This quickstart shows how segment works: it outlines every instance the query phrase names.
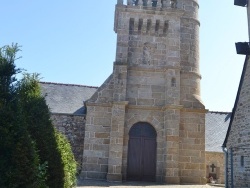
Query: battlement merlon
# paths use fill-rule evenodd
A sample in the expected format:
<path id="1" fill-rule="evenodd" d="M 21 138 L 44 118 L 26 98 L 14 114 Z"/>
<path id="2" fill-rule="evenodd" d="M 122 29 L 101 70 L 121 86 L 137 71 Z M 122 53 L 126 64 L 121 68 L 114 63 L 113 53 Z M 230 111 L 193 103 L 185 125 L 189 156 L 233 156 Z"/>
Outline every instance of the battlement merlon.
<path id="1" fill-rule="evenodd" d="M 127 0 L 127 1 L 126 5 L 131 6 L 135 6 L 152 7 L 165 8 L 169 6 L 173 8 L 177 8 L 177 0 Z M 123 0 L 117 0 L 117 4 L 119 5 L 123 5 L 124 4 Z"/>
<path id="2" fill-rule="evenodd" d="M 125 0 L 127 2 L 125 4 L 123 0 L 117 0 L 117 5 L 123 5 L 136 7 L 153 8 L 163 8 L 182 9 L 188 11 L 196 11 L 189 8 L 192 6 L 196 6 L 199 8 L 198 0 Z"/>
<path id="3" fill-rule="evenodd" d="M 117 17 L 118 15 L 119 10 L 123 10 L 136 13 L 145 13 L 149 15 L 156 14 L 164 16 L 168 16 L 170 14 L 181 14 L 181 17 L 185 19 L 191 19 L 199 25 L 200 25 L 199 18 L 198 14 L 199 8 L 198 0 L 124 0 L 117 0 L 116 11 L 115 15 L 114 30 L 117 34 L 117 25 L 119 21 Z"/>
<path id="4" fill-rule="evenodd" d="M 192 5 L 197 6 L 199 7 L 198 0 L 125 0 L 127 2 L 125 4 L 123 0 L 117 0 L 117 5 L 124 5 L 138 7 L 144 7 L 151 8 L 149 7 L 158 8 L 168 8 L 181 9 L 185 9 L 185 5 L 190 6 Z"/>

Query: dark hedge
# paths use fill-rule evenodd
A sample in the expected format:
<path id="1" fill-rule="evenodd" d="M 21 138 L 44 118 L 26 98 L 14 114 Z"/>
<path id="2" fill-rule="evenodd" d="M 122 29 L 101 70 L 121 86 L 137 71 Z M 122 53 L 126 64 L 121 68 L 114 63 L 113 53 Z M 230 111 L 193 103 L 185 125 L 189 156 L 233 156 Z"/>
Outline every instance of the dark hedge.
<path id="1" fill-rule="evenodd" d="M 13 188 L 17 187 L 38 188 L 70 188 L 75 186 L 76 182 L 76 163 L 68 141 L 62 134 L 55 130 L 50 119 L 50 113 L 44 97 L 41 94 L 38 76 L 37 74 L 25 74 L 20 81 L 16 82 L 16 74 L 20 72 L 20 69 L 16 69 L 14 62 L 16 53 L 19 50 L 16 44 L 11 47 L 7 46 L 0 49 L 0 187 L 9 187 Z"/>

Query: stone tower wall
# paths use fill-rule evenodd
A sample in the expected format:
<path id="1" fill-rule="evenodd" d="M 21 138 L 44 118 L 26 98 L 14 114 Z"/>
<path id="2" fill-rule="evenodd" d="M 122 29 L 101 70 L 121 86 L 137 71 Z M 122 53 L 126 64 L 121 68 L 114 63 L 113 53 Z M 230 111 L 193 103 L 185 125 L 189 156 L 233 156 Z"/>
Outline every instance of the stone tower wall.
<path id="1" fill-rule="evenodd" d="M 180 170 L 181 182 L 200 183 L 205 181 L 205 136 L 205 119 L 204 106 L 201 101 L 200 96 L 200 83 L 201 77 L 199 67 L 199 31 L 200 23 L 198 19 L 198 14 L 199 6 L 198 1 L 188 0 L 184 0 L 180 3 L 185 12 L 181 20 L 181 63 L 181 81 L 180 85 L 181 91 L 181 104 L 185 108 L 181 111 L 180 130 L 180 151 L 179 149 L 180 157 Z"/>
<path id="2" fill-rule="evenodd" d="M 181 111 L 180 130 L 180 143 L 179 147 L 180 147 L 179 153 L 180 157 L 179 166 L 180 164 L 180 170 L 181 182 L 198 183 L 206 183 L 205 164 L 205 125 L 204 127 L 205 121 L 205 116 L 204 111 L 198 111 L 200 110 L 194 111 L 187 109 Z"/>
<path id="3" fill-rule="evenodd" d="M 204 108 L 201 102 L 200 95 L 200 81 L 201 77 L 199 67 L 199 31 L 200 23 L 198 19 L 198 14 L 199 6 L 197 1 L 189 0 L 183 0 L 182 5 L 185 12 L 181 20 L 181 46 L 180 44 L 181 50 L 181 103 L 184 107 L 189 108 Z"/>

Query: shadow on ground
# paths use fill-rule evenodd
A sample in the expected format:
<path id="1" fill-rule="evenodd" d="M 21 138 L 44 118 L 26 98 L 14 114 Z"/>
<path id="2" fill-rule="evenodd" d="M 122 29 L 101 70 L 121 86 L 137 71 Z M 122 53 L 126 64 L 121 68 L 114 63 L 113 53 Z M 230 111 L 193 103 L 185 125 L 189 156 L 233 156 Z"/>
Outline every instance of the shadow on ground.
<path id="1" fill-rule="evenodd" d="M 220 187 L 224 187 L 224 185 L 213 184 L 199 185 L 169 185 L 153 182 L 132 182 L 128 181 L 120 182 L 109 182 L 105 181 L 87 180 L 78 180 L 77 187 L 78 188 L 85 188 L 83 187 L 89 188 L 98 187 L 103 188 L 101 187 L 106 187 L 115 188 L 113 187 L 122 188 L 132 187 L 139 188 L 145 187 L 152 188 L 157 188 L 155 187 L 162 188 L 170 187 L 173 188 L 203 188 Z"/>
<path id="2" fill-rule="evenodd" d="M 119 186 L 138 186 L 136 187 L 141 186 L 145 187 L 148 186 L 154 186 L 165 185 L 163 184 L 162 184 L 154 182 L 132 182 L 128 181 L 118 182 L 110 182 L 104 181 L 88 180 L 78 180 L 77 186 L 89 186 L 102 187 Z"/>

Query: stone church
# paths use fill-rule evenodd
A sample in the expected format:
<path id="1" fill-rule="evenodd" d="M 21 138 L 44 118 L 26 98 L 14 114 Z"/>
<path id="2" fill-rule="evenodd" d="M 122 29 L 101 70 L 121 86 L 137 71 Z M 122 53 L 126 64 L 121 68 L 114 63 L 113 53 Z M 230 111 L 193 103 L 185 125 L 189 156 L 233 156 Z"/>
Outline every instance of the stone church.
<path id="1" fill-rule="evenodd" d="M 198 19 L 198 11 L 199 7 L 198 0 L 129 0 L 125 3 L 121 0 L 117 0 L 115 14 L 114 29 L 117 35 L 117 45 L 116 56 L 112 73 L 99 88 L 84 86 L 49 83 L 41 83 L 42 91 L 46 96 L 46 100 L 51 110 L 51 117 L 56 127 L 67 136 L 72 145 L 77 160 L 80 165 L 79 172 L 82 179 L 95 179 L 111 181 L 153 181 L 171 184 L 180 184 L 185 183 L 202 184 L 206 183 L 208 176 L 213 176 L 217 179 L 223 179 L 224 169 L 223 153 L 220 147 L 225 137 L 213 134 L 215 130 L 225 136 L 230 117 L 230 113 L 224 113 L 208 112 L 202 102 L 200 95 L 200 83 L 201 77 L 199 69 L 199 31 L 200 23 Z M 205 148 L 205 135 L 206 125 L 208 129 L 208 138 Z M 222 139 L 218 143 L 216 139 Z M 217 122 L 216 118 L 222 120 Z"/>
<path id="2" fill-rule="evenodd" d="M 178 7 L 170 7 L 170 2 L 164 1 L 158 1 L 152 3 L 140 0 L 125 5 L 119 0 L 116 6 L 114 30 L 117 34 L 117 43 L 116 58 L 111 76 L 104 82 L 87 102 L 87 110 L 83 159 L 83 169 L 80 175 L 85 178 L 105 179 L 109 181 L 134 180 L 141 180 L 164 181 L 170 183 L 202 183 L 205 176 L 205 108 L 200 99 L 200 82 L 201 76 L 199 72 L 199 37 L 198 2 L 191 0 L 178 0 Z M 186 171 L 186 166 L 192 166 L 191 170 Z M 98 164 L 93 164 L 93 160 L 98 160 Z M 106 170 L 101 168 L 107 165 Z"/>

